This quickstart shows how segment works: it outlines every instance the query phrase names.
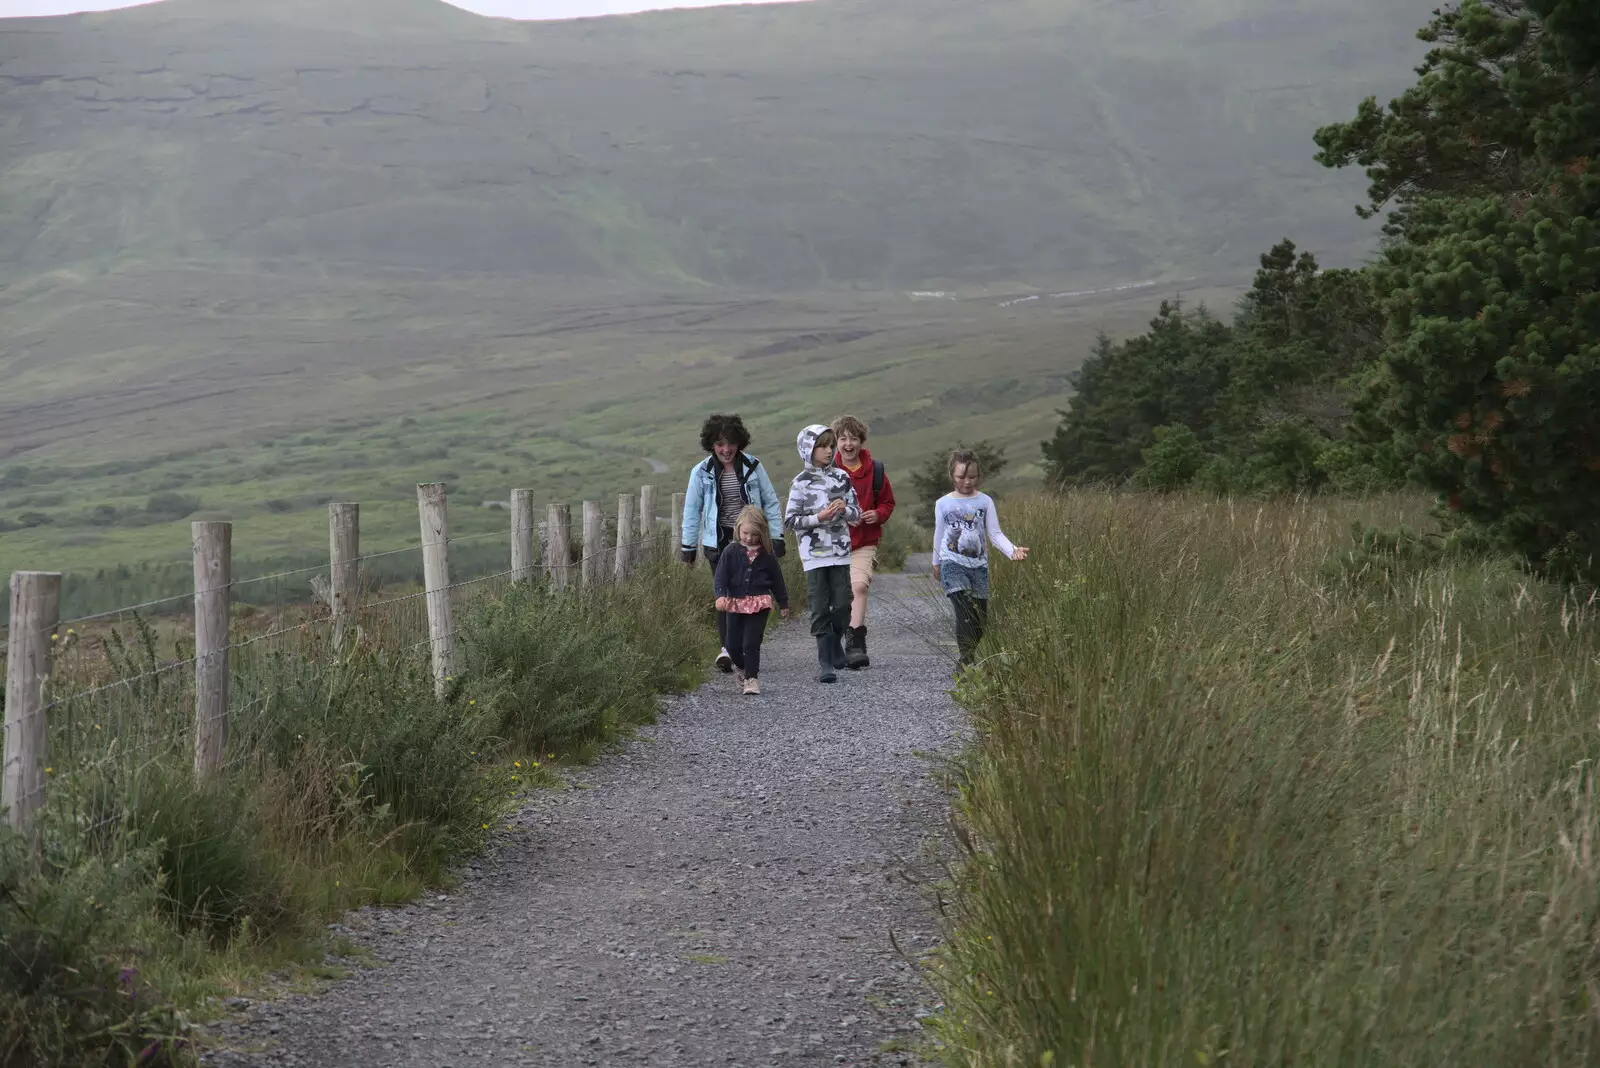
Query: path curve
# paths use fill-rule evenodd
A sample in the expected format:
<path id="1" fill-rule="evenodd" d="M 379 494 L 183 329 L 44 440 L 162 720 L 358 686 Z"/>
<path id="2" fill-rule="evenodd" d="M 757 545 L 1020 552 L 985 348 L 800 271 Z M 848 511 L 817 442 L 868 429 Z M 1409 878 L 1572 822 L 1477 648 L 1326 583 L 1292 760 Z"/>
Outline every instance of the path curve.
<path id="1" fill-rule="evenodd" d="M 670 470 L 669 465 L 662 461 L 648 457 L 641 458 L 650 466 L 652 473 L 657 475 L 666 473 Z"/>
<path id="2" fill-rule="evenodd" d="M 874 666 L 824 688 L 814 681 L 814 645 L 797 619 L 768 634 L 762 698 L 739 697 L 725 675 L 667 705 L 660 724 L 576 777 L 583 788 L 535 796 L 491 854 L 470 867 L 458 892 L 399 909 L 362 911 L 350 924 L 381 963 L 317 995 L 260 1007 L 223 1029 L 231 1051 L 207 1055 L 208 1063 L 233 1066 L 647 1066 L 908 1064 L 935 996 L 895 947 L 914 957 L 937 940 L 928 896 L 905 876 L 936 877 L 948 801 L 936 756 L 955 754 L 964 740 L 964 719 L 948 695 L 949 653 L 932 639 L 948 628 L 924 579 L 892 574 L 878 579 L 869 633 Z"/>

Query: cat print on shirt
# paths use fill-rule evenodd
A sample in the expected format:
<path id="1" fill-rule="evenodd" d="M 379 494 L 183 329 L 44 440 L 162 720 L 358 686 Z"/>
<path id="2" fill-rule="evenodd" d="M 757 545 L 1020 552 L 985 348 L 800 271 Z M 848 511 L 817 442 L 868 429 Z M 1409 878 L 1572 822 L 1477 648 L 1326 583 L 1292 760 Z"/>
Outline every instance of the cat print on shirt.
<path id="1" fill-rule="evenodd" d="M 947 552 L 966 558 L 981 559 L 986 557 L 986 546 L 983 532 L 987 522 L 987 509 L 982 507 L 963 509 L 952 507 L 945 512 L 946 531 L 944 546 Z"/>

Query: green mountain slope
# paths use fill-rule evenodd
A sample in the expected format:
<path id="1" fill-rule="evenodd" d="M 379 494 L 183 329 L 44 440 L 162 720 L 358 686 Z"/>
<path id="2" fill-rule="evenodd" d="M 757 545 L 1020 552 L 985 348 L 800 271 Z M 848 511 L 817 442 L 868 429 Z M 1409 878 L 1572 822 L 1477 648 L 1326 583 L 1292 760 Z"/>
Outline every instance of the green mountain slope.
<path id="1" fill-rule="evenodd" d="M 1311 128 L 1348 112 L 1362 95 L 1398 89 L 1419 49 L 1411 37 L 1433 0 L 1254 0 L 831 0 L 560 23 L 485 20 L 432 0 L 169 0 L 106 15 L 0 21 L 0 282 L 57 270 L 215 264 L 256 269 L 412 270 L 775 290 L 1033 282 L 1063 285 L 1236 271 L 1285 232 L 1336 262 L 1361 255 L 1373 232 L 1352 218 L 1360 177 L 1325 173 L 1312 162 Z"/>

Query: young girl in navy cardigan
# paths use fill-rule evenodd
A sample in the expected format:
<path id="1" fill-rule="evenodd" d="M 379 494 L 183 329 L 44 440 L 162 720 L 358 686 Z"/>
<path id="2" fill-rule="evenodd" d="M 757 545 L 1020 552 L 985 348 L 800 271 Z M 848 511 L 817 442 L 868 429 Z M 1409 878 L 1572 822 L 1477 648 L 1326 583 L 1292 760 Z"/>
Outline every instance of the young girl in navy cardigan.
<path id="1" fill-rule="evenodd" d="M 775 607 L 785 619 L 789 614 L 787 591 L 780 566 L 774 553 L 769 524 L 762 508 L 750 504 L 740 511 L 734 527 L 735 545 L 730 545 L 719 558 L 714 576 L 714 589 L 717 611 L 727 613 L 727 648 L 735 669 L 735 677 L 746 695 L 759 695 L 760 650 L 766 624 Z"/>

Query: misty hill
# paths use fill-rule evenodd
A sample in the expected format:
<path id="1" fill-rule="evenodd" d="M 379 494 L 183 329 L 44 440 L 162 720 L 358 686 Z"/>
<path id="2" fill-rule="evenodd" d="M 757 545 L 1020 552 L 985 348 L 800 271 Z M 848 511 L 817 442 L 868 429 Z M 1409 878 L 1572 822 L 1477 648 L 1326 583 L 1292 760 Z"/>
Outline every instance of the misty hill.
<path id="1" fill-rule="evenodd" d="M 1312 160 L 1311 129 L 1350 112 L 1359 97 L 1400 88 L 1420 50 L 1412 35 L 1434 0 L 880 0 L 838 0 L 553 23 L 490 21 L 431 0 L 172 0 L 116 13 L 0 22 L 0 281 L 60 269 L 167 265 L 463 272 L 750 288 L 893 287 L 1020 281 L 1096 282 L 1238 270 L 1284 233 L 1340 262 L 1362 253 L 1373 232 L 1353 218 L 1360 177 L 1325 173 Z"/>

